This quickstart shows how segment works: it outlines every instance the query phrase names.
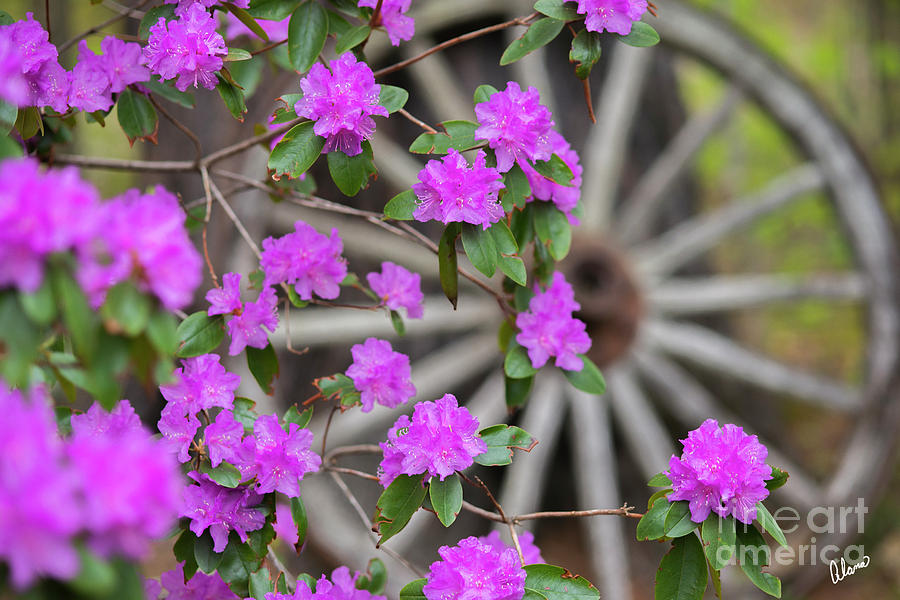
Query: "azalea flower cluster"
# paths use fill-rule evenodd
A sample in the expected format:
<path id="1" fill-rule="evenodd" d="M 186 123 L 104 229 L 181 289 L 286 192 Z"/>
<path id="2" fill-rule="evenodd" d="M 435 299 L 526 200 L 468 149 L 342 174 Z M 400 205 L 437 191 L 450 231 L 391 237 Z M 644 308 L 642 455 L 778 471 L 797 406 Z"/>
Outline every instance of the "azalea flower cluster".
<path id="1" fill-rule="evenodd" d="M 180 503 L 181 478 L 176 463 L 143 426 L 128 401 L 123 399 L 110 414 L 95 404 L 86 414 L 71 416 L 72 435 L 67 438 L 59 437 L 50 399 L 43 387 L 36 387 L 29 393 L 9 389 L 0 381 L 0 457 L 0 558 L 8 564 L 13 585 L 21 590 L 43 574 L 66 580 L 75 576 L 80 566 L 74 543 L 77 538 L 85 539 L 89 548 L 103 557 L 118 555 L 137 560 L 146 554 L 150 541 L 164 535 L 174 523 Z"/>
<path id="2" fill-rule="evenodd" d="M 223 66 L 222 57 L 228 53 L 223 37 L 216 31 L 217 21 L 203 6 L 211 4 L 206 1 L 187 3 L 181 0 L 176 11 L 177 18 L 168 22 L 162 17 L 149 30 L 148 44 L 143 50 L 145 64 L 164 81 L 176 78 L 175 87 L 182 92 L 190 86 L 213 89 L 217 82 L 216 74 Z"/>
<path id="3" fill-rule="evenodd" d="M 411 0 L 382 0 L 379 19 L 376 25 L 380 22 L 384 27 L 393 46 L 399 46 L 401 41 L 409 41 L 415 34 L 415 20 L 405 14 L 410 8 Z M 358 7 L 377 8 L 379 0 L 359 0 Z"/>
<path id="4" fill-rule="evenodd" d="M 577 354 L 585 353 L 592 345 L 583 322 L 573 317 L 573 312 L 580 309 L 580 305 L 575 301 L 573 289 L 561 272 L 555 272 L 550 285 L 544 290 L 537 289 L 536 293 L 529 302 L 529 311 L 518 313 L 515 326 L 520 330 L 516 337 L 516 341 L 527 349 L 528 355 L 534 368 L 541 368 L 551 356 L 555 358 L 555 365 L 565 370 L 580 371 L 584 366 Z"/>
<path id="5" fill-rule="evenodd" d="M 757 510 L 756 505 L 770 495 L 764 481 L 772 478 L 771 467 L 766 464 L 767 450 L 758 440 L 757 436 L 744 433 L 743 428 L 732 424 L 727 424 L 720 428 L 717 421 L 708 418 L 698 429 L 691 431 L 686 439 L 682 440 L 683 452 L 681 458 L 674 455 L 670 458 L 668 475 L 672 483 L 673 490 L 667 497 L 669 501 L 688 500 L 692 522 L 701 523 L 713 512 L 724 518 L 730 515 L 745 524 L 751 524 L 756 517 Z"/>
<path id="6" fill-rule="evenodd" d="M 355 388 L 361 392 L 362 412 L 370 412 L 376 403 L 392 408 L 404 403 L 415 395 L 416 389 L 412 383 L 409 357 L 393 350 L 389 342 L 370 337 L 362 344 L 356 344 L 351 349 L 353 364 L 346 370 L 346 375 L 353 380 Z"/>
<path id="7" fill-rule="evenodd" d="M 586 15 L 585 24 L 586 30 L 598 32 L 607 31 L 624 35 L 630 34 L 634 21 L 639 21 L 648 8 L 648 0 L 576 0 L 577 4 L 576 13 Z"/>
<path id="8" fill-rule="evenodd" d="M 499 549 L 494 544 L 482 543 L 477 537 L 471 536 L 461 540 L 455 547 L 443 546 L 437 551 L 442 559 L 431 564 L 423 591 L 427 600 L 442 600 L 450 598 L 489 600 L 520 600 L 524 596 L 526 573 L 521 565 L 516 551 L 511 548 Z"/>
<path id="9" fill-rule="evenodd" d="M 265 594 L 265 600 L 385 600 L 384 596 L 376 595 L 366 590 L 356 588 L 356 583 L 360 576 L 360 572 L 355 572 L 351 577 L 349 567 L 341 566 L 333 571 L 330 580 L 323 574 L 315 583 L 313 592 L 307 582 L 301 579 L 297 581 L 297 585 L 293 594 L 269 593 Z"/>
<path id="10" fill-rule="evenodd" d="M 214 552 L 224 552 L 229 532 L 233 530 L 246 542 L 248 532 L 264 527 L 265 515 L 255 508 L 261 503 L 261 494 L 278 491 L 290 497 L 299 497 L 299 482 L 306 473 L 317 471 L 321 463 L 320 457 L 310 450 L 313 434 L 291 422 L 286 432 L 275 415 L 262 415 L 255 420 L 252 435 L 245 435 L 244 425 L 236 419 L 234 413 L 234 393 L 240 382 L 239 376 L 226 371 L 214 353 L 183 360 L 183 367 L 174 371 L 175 382 L 159 388 L 167 403 L 161 414 L 158 428 L 181 463 L 191 461 L 191 447 L 207 455 L 213 468 L 227 462 L 237 468 L 243 481 L 255 480 L 252 487 L 224 488 L 205 475 L 194 471 L 189 474 L 196 484 L 187 487 L 184 494 L 184 504 L 180 515 L 191 519 L 190 529 L 199 537 L 208 527 L 214 541 Z M 201 425 L 197 413 L 217 408 L 221 409 L 198 437 Z"/>
<path id="11" fill-rule="evenodd" d="M 441 399 L 417 403 L 412 418 L 403 414 L 388 432 L 388 441 L 380 444 L 384 456 L 379 467 L 379 481 L 386 488 L 399 474 L 414 475 L 427 473 L 428 477 L 439 477 L 441 481 L 456 471 L 465 469 L 473 464 L 474 458 L 487 450 L 487 445 L 478 435 L 479 421 L 464 407 L 458 406 L 457 399 L 451 394 L 445 394 Z"/>
<path id="12" fill-rule="evenodd" d="M 180 562 L 174 569 L 162 573 L 159 580 L 153 579 L 144 579 L 144 589 L 145 597 L 149 600 L 159 600 L 164 597 L 173 600 L 241 600 L 239 596 L 233 593 L 217 572 L 208 575 L 198 570 L 186 583 L 183 573 L 184 562 Z"/>
<path id="13" fill-rule="evenodd" d="M 49 36 L 40 23 L 34 20 L 32 13 L 27 13 L 26 20 L 0 27 L 0 98 L 18 106 L 49 106 L 58 112 L 63 112 L 69 107 L 89 112 L 109 110 L 113 103 L 112 94 L 123 91 L 130 84 L 147 81 L 150 77 L 150 71 L 142 65 L 141 46 L 136 43 L 128 43 L 110 35 L 101 41 L 102 55 L 96 55 L 83 39 L 79 44 L 78 61 L 72 71 L 67 72 L 59 63 L 57 48 L 49 42 Z"/>
<path id="14" fill-rule="evenodd" d="M 51 254 L 74 250 L 78 259 L 77 278 L 95 308 L 101 305 L 109 288 L 118 283 L 131 279 L 142 291 L 151 291 L 167 309 L 178 309 L 187 305 L 202 278 L 202 260 L 190 240 L 184 227 L 184 215 L 176 198 L 161 187 L 149 195 L 132 190 L 106 203 L 100 202 L 96 189 L 89 183 L 82 181 L 74 168 L 41 171 L 36 161 L 29 159 L 9 159 L 0 164 L 0 286 L 13 286 L 27 292 L 34 292 L 42 284 L 47 257 Z"/>
<path id="15" fill-rule="evenodd" d="M 311 226 L 302 221 L 296 221 L 295 231 L 279 238 L 269 237 L 263 240 L 260 265 L 265 274 L 264 285 L 268 286 L 286 283 L 293 286 L 301 300 L 311 300 L 313 293 L 324 299 L 334 299 L 340 294 L 339 286 L 347 274 L 346 259 L 341 256 L 343 244 L 336 228 L 332 229 L 330 236 L 319 233 Z"/>
<path id="16" fill-rule="evenodd" d="M 405 308 L 408 318 L 417 319 L 422 319 L 424 312 L 423 302 L 424 296 L 421 290 L 421 277 L 418 273 L 414 273 L 401 266 L 385 260 L 381 265 L 381 272 L 372 272 L 365 276 L 372 290 L 380 299 L 389 310 L 396 311 Z"/>
<path id="17" fill-rule="evenodd" d="M 315 121 L 314 133 L 326 139 L 322 153 L 340 151 L 350 157 L 362 153 L 362 142 L 371 138 L 375 130 L 374 115 L 388 117 L 388 110 L 378 104 L 381 86 L 375 83 L 373 72 L 365 62 L 358 62 L 352 52 L 346 52 L 337 59 L 331 61 L 328 68 L 318 63 L 314 64 L 306 76 L 299 82 L 304 96 L 293 106 L 297 115 Z"/>
<path id="18" fill-rule="evenodd" d="M 263 350 L 268 344 L 268 336 L 263 328 L 273 333 L 278 326 L 277 297 L 274 288 L 266 287 L 260 292 L 256 301 L 243 303 L 240 298 L 240 283 L 241 275 L 237 273 L 226 273 L 223 277 L 223 288 L 212 288 L 206 295 L 206 299 L 210 304 L 207 314 L 211 316 L 220 314 L 233 316 L 225 323 L 231 342 L 229 348 L 229 355 L 234 356 L 241 353 L 247 346 Z"/>
<path id="19" fill-rule="evenodd" d="M 497 168 L 502 173 L 508 171 L 517 163 L 525 173 L 533 194 L 529 200 L 536 199 L 553 202 L 576 225 L 578 221 L 572 214 L 579 200 L 582 170 L 578 156 L 561 134 L 553 130 L 554 121 L 548 108 L 542 105 L 536 88 L 530 87 L 524 92 L 516 82 L 510 81 L 504 91 L 495 93 L 486 101 L 475 105 L 479 126 L 475 132 L 475 138 L 487 140 L 497 157 Z M 566 187 L 546 178 L 535 170 L 533 162 L 550 160 L 554 154 L 558 155 L 573 173 L 573 178 Z"/>
<path id="20" fill-rule="evenodd" d="M 433 219 L 444 223 L 463 222 L 482 225 L 484 230 L 504 216 L 504 211 L 498 200 L 498 193 L 504 187 L 498 169 L 486 166 L 486 154 L 479 149 L 471 168 L 463 155 L 451 148 L 442 160 L 430 160 L 418 175 L 419 182 L 411 186 L 419 201 L 413 215 L 416 220 L 424 222 Z"/>

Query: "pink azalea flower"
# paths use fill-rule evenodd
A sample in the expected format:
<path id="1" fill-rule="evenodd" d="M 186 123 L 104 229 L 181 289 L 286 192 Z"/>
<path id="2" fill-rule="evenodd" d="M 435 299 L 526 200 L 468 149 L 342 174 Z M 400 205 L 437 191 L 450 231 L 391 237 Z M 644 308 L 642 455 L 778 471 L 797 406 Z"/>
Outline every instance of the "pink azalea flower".
<path id="1" fill-rule="evenodd" d="M 376 403 L 392 408 L 404 403 L 415 395 L 416 390 L 410 379 L 410 362 L 408 356 L 393 350 L 389 342 L 370 337 L 362 344 L 356 344 L 351 349 L 354 361 L 345 374 L 352 379 L 356 388 L 361 392 L 362 412 L 370 412 Z"/>

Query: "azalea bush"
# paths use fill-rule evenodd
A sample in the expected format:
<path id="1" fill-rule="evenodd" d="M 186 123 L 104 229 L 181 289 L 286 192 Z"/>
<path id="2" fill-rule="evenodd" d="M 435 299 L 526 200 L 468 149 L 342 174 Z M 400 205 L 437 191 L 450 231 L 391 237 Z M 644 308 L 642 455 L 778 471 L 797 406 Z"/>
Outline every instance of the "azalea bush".
<path id="1" fill-rule="evenodd" d="M 411 188 L 384 202 L 382 214 L 350 210 L 374 224 L 417 240 L 438 261 L 441 289 L 455 307 L 461 273 L 498 301 L 505 316 L 498 324 L 509 411 L 524 405 L 539 371 L 558 367 L 573 386 L 592 395 L 604 393 L 603 376 L 586 354 L 591 346 L 573 290 L 555 264 L 566 256 L 580 212 L 581 165 L 534 88 L 510 81 L 502 91 L 484 84 L 473 90 L 476 121 L 448 120 L 433 127 L 404 110 L 409 92 L 377 81 L 436 51 L 498 29 L 518 27 L 523 33 L 497 58 L 509 65 L 561 35 L 570 37 L 573 76 L 587 82 L 605 36 L 633 46 L 653 45 L 659 37 L 643 19 L 654 8 L 644 0 L 537 0 L 533 13 L 452 39 L 411 59 L 373 71 L 364 51 L 370 37 L 386 35 L 395 47 L 416 34 L 409 0 L 170 0 L 142 3 L 137 40 L 102 37 L 97 55 L 85 39 L 94 29 L 63 45 L 78 45 L 75 66 L 66 71 L 45 26 L 30 13 L 18 21 L 0 11 L 0 301 L 0 589 L 32 597 L 364 600 L 383 597 L 387 572 L 377 558 L 363 574 L 342 566 L 327 574 L 290 574 L 273 548 L 276 538 L 300 551 L 317 506 L 304 504 L 301 481 L 327 471 L 361 477 L 384 490 L 369 512 L 378 545 L 399 534 L 419 508 L 430 511 L 447 528 L 466 509 L 509 529 L 510 547 L 496 533 L 436 549 L 439 560 L 401 590 L 400 598 L 504 600 L 598 598 L 597 588 L 562 565 L 547 565 L 521 521 L 560 515 L 507 515 L 482 480 L 466 472 L 473 464 L 497 468 L 527 458 L 539 440 L 515 425 L 481 423 L 451 394 L 411 405 L 375 446 L 327 447 L 327 432 L 309 428 L 313 410 L 362 411 L 413 404 L 410 359 L 385 340 L 370 338 L 351 347 L 346 370 L 313 377 L 318 394 L 281 414 L 258 414 L 253 400 L 235 395 L 241 379 L 223 366 L 219 352 L 244 357 L 263 394 L 278 386 L 278 356 L 270 340 L 285 312 L 318 303 L 339 310 L 382 310 L 402 336 L 405 320 L 424 318 L 420 275 L 389 261 L 360 278 L 344 256 L 341 231 L 321 232 L 301 220 L 284 236 L 252 240 L 216 181 L 243 176 L 216 169 L 217 162 L 261 145 L 269 152 L 268 173 L 249 184 L 276 197 L 291 196 L 323 210 L 347 211 L 378 171 L 370 140 L 381 119 L 407 118 L 424 131 L 408 143 L 410 153 L 431 156 Z M 684 440 L 684 453 L 649 483 L 658 487 L 643 514 L 628 506 L 579 511 L 578 515 L 635 519 L 637 539 L 665 541 L 671 548 L 656 573 L 656 598 L 701 598 L 709 580 L 720 595 L 719 571 L 735 559 L 754 584 L 776 597 L 781 587 L 754 549 L 765 545 L 760 528 L 784 544 L 784 536 L 762 502 L 788 476 L 766 463 L 766 448 L 739 427 L 707 421 Z M 211 102 L 218 95 L 236 119 L 243 120 L 245 92 L 230 72 L 249 59 L 298 73 L 294 92 L 280 97 L 280 108 L 241 141 L 190 161 L 145 161 L 62 155 L 56 151 L 73 127 L 104 127 L 113 105 L 125 137 L 167 145 L 183 140 L 159 138 L 158 119 L 170 119 L 192 141 L 196 136 L 166 112 L 165 103 Z M 198 217 L 175 191 L 158 185 L 104 200 L 76 167 L 197 174 L 206 196 Z M 186 230 L 186 218 L 207 224 L 214 208 L 225 211 L 259 261 L 252 273 L 219 273 L 214 256 L 196 246 Z M 129 376 L 157 389 L 166 402 L 157 423 L 145 426 L 121 390 Z M 137 569 L 154 542 L 173 538 L 176 569 L 145 580 Z M 310 167 L 324 160 L 342 198 L 312 196 Z M 374 474 L 343 468 L 338 459 L 357 452 L 382 456 Z M 368 305 L 333 304 L 349 287 L 363 292 Z M 411 224 L 438 221 L 444 232 L 433 241 Z M 459 269 L 461 252 L 484 277 Z M 488 510 L 463 501 L 464 497 L 491 502 Z M 205 268 L 214 286 L 200 291 Z M 200 295 L 202 309 L 186 313 Z"/>

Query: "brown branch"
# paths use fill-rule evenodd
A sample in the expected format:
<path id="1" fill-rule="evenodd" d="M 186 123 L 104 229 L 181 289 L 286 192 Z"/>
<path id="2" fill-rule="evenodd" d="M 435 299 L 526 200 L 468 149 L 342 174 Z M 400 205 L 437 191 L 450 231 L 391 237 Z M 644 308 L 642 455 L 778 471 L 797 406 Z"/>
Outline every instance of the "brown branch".
<path id="1" fill-rule="evenodd" d="M 615 509 L 601 509 L 566 511 L 549 511 L 529 513 L 513 517 L 514 522 L 546 518 L 577 517 L 584 517 L 604 515 L 617 515 L 632 518 L 640 518 L 645 516 L 641 513 L 632 512 L 635 507 L 624 504 L 621 508 Z"/>
<path id="2" fill-rule="evenodd" d="M 405 118 L 421 128 L 428 133 L 433 134 L 438 134 L 439 132 L 435 129 L 426 123 L 415 117 L 407 111 L 402 108 L 398 110 L 399 114 Z"/>
<path id="3" fill-rule="evenodd" d="M 250 56 L 255 56 L 263 53 L 282 45 L 288 41 L 286 37 L 285 39 L 280 41 L 271 43 L 255 51 L 250 52 Z"/>
<path id="4" fill-rule="evenodd" d="M 530 21 L 539 16 L 539 13 L 535 12 L 525 17 L 521 17 L 502 23 L 483 28 L 466 34 L 455 37 L 434 46 L 413 57 L 389 66 L 374 72 L 374 76 L 378 78 L 400 70 L 425 58 L 435 53 L 463 42 L 471 40 L 494 32 L 503 30 L 510 27 L 521 25 L 527 25 Z"/>
<path id="5" fill-rule="evenodd" d="M 92 169 L 125 170 L 141 172 L 188 172 L 198 170 L 194 161 L 154 161 L 119 159 L 103 157 L 91 157 L 76 155 L 58 154 L 54 156 L 53 162 L 58 164 L 71 165 Z"/>
<path id="6" fill-rule="evenodd" d="M 189 138 L 194 146 L 196 159 L 199 163 L 203 156 L 202 145 L 198 137 L 186 126 L 179 121 L 170 113 L 156 100 L 152 94 L 148 94 L 149 102 L 171 123 Z"/>

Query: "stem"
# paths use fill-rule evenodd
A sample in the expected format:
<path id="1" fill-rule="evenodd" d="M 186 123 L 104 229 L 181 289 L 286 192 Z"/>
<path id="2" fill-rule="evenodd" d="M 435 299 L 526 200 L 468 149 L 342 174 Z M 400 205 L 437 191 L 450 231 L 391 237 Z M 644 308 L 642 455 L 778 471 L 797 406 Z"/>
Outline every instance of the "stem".
<path id="1" fill-rule="evenodd" d="M 435 53 L 463 42 L 471 40 L 496 31 L 500 31 L 513 26 L 522 25 L 527 25 L 529 21 L 539 16 L 539 13 L 535 12 L 525 17 L 521 17 L 502 23 L 487 27 L 462 35 L 458 36 L 429 48 L 418 55 L 379 70 L 374 72 L 375 79 L 385 75 L 398 71 L 427 57 Z"/>
<path id="2" fill-rule="evenodd" d="M 275 552 L 273 548 L 269 547 L 267 557 L 272 563 L 275 568 L 284 574 L 289 593 L 294 590 L 296 585 L 296 580 L 293 575 L 289 573 L 287 569 Z"/>
<path id="3" fill-rule="evenodd" d="M 235 226 L 241 236 L 258 259 L 262 256 L 259 248 L 231 207 L 225 199 L 221 192 L 214 182 L 210 178 L 209 183 L 214 196 Z M 202 172 L 206 172 L 205 167 Z"/>
<path id="4" fill-rule="evenodd" d="M 321 455 L 325 456 L 326 445 L 328 434 L 332 421 L 334 414 L 340 409 L 339 405 L 335 405 L 329 414 L 325 427 L 322 438 L 322 444 Z"/>
<path id="5" fill-rule="evenodd" d="M 589 118 L 591 119 L 592 124 L 596 124 L 597 122 L 594 111 L 592 102 L 591 91 L 589 82 L 589 78 L 584 78 L 586 79 L 582 80 L 584 96 L 588 111 Z"/>
<path id="6" fill-rule="evenodd" d="M 438 134 L 439 132 L 435 129 L 426 123 L 415 117 L 407 111 L 402 108 L 397 112 L 407 119 L 424 130 L 428 133 L 433 134 Z"/>
<path id="7" fill-rule="evenodd" d="M 277 47 L 287 42 L 287 37 L 286 39 L 276 42 L 271 43 L 255 51 L 250 52 L 251 56 L 255 56 L 261 54 Z"/>

